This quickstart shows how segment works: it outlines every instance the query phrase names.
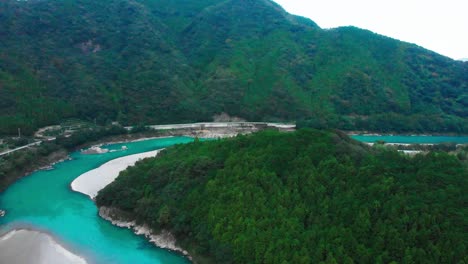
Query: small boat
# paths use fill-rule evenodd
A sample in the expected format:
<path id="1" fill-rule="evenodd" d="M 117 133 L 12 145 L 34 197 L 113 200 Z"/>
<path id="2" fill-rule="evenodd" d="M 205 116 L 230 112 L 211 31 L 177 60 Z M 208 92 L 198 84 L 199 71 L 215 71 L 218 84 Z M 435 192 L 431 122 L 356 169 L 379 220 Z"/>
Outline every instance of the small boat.
<path id="1" fill-rule="evenodd" d="M 1 210 L 0 211 L 0 217 L 1 217 L 5 216 L 6 212 L 7 211 Z"/>

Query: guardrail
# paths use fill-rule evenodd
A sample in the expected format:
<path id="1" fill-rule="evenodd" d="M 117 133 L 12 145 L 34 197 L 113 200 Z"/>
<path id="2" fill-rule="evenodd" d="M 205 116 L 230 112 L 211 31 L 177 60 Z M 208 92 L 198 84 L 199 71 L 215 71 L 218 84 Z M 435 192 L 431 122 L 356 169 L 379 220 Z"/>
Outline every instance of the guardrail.
<path id="1" fill-rule="evenodd" d="M 40 145 L 42 142 L 43 141 L 38 141 L 33 143 L 20 147 L 10 150 L 0 153 L 0 157 L 1 156 L 7 155 L 20 150 L 31 147 L 36 145 Z"/>
<path id="2" fill-rule="evenodd" d="M 229 128 L 238 127 L 236 128 L 249 127 L 262 126 L 274 128 L 287 129 L 296 129 L 296 124 L 280 123 L 254 122 L 201 122 L 199 123 L 176 124 L 160 125 L 150 125 L 146 127 L 148 127 L 157 130 L 185 129 L 193 129 L 216 128 Z M 134 127 L 129 126 L 124 129 L 130 130 Z"/>

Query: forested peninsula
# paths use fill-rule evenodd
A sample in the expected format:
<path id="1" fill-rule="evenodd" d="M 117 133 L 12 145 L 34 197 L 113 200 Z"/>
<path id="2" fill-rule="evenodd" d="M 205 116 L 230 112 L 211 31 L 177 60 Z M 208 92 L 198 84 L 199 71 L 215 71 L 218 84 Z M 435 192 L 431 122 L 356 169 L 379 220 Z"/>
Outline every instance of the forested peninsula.
<path id="1" fill-rule="evenodd" d="M 468 171 L 465 164 L 454 156 L 437 152 L 409 157 L 387 148 L 371 147 L 353 140 L 339 132 L 308 130 L 300 130 L 290 133 L 267 131 L 226 139 L 178 145 L 162 151 L 157 158 L 143 160 L 120 174 L 117 180 L 100 191 L 96 199 L 98 206 L 112 207 L 157 231 L 168 230 L 175 235 L 179 243 L 198 263 L 463 263 L 467 261 L 466 246 Z"/>

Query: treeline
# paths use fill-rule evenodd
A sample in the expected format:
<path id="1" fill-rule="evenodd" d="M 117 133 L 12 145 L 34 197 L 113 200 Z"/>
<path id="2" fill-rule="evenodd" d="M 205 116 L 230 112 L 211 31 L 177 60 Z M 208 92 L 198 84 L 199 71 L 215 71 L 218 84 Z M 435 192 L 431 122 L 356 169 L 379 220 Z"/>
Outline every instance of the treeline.
<path id="1" fill-rule="evenodd" d="M 302 119 L 296 122 L 298 128 L 333 129 L 339 129 L 347 131 L 371 131 L 385 133 L 451 133 L 466 134 L 468 131 L 468 122 L 462 118 L 454 116 L 427 115 L 417 114 L 416 115 L 395 113 L 389 113 L 372 115 L 370 116 L 357 116 L 353 117 L 336 115 L 337 114 L 315 115 L 307 119 Z"/>
<path id="2" fill-rule="evenodd" d="M 466 191 L 468 180 L 468 169 L 454 156 L 436 152 L 411 158 L 392 150 L 372 148 L 352 140 L 340 133 L 311 130 L 300 130 L 293 133 L 266 131 L 251 135 L 215 141 L 189 143 L 169 148 L 153 159 L 147 159 L 121 173 L 117 180 L 101 191 L 96 200 L 99 206 L 116 207 L 134 216 L 137 221 L 146 223 L 155 230 L 167 229 L 175 234 L 181 246 L 188 249 L 198 263 L 463 263 L 468 261 L 466 229 L 468 216 Z"/>

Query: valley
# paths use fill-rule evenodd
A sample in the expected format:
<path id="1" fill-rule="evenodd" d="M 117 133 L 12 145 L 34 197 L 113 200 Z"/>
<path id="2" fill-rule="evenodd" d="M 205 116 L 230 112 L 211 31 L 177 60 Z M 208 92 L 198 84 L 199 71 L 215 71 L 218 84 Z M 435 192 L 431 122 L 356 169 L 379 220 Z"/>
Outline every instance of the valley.
<path id="1" fill-rule="evenodd" d="M 393 264 L 468 263 L 466 228 L 468 224 L 468 62 L 452 59 L 422 47 L 352 26 L 323 28 L 309 18 L 292 15 L 272 0 L 30 0 L 26 1 L 0 0 L 0 263 L 49 264 L 186 264 L 233 264 L 238 263 L 279 264 L 388 263 Z M 420 6 L 413 20 L 426 13 Z M 303 3 L 319 9 L 318 3 Z"/>

